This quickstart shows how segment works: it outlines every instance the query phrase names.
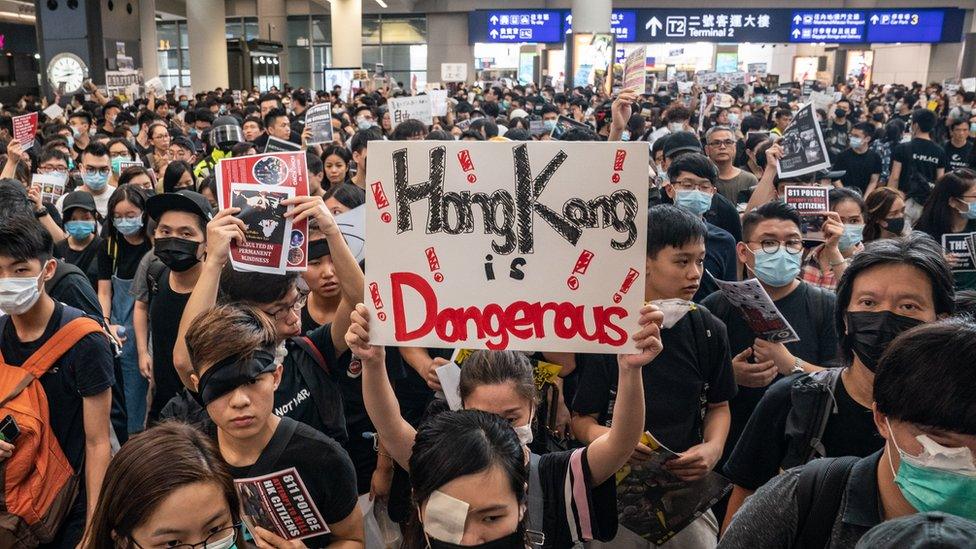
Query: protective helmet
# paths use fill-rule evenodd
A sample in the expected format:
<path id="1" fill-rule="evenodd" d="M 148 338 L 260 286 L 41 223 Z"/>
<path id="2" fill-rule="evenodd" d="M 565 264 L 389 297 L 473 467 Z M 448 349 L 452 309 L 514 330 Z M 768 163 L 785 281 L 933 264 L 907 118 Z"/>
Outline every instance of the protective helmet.
<path id="1" fill-rule="evenodd" d="M 243 141 L 243 136 L 240 123 L 236 117 L 228 115 L 217 117 L 214 122 L 209 135 L 210 144 L 215 148 L 226 151 L 229 150 L 236 144 Z"/>

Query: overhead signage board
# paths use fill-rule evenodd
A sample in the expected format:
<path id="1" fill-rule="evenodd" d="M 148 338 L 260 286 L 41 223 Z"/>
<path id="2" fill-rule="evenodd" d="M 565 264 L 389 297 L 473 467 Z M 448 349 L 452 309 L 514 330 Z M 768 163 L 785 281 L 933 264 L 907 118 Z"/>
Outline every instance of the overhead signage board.
<path id="1" fill-rule="evenodd" d="M 794 11 L 791 21 L 790 42 L 823 42 L 846 43 L 859 43 L 864 42 L 866 34 L 866 11 L 833 10 L 835 11 Z"/>
<path id="2" fill-rule="evenodd" d="M 788 28 L 789 10 L 773 9 L 644 9 L 638 11 L 637 34 L 636 41 L 650 43 L 721 42 L 785 42 L 783 29 Z"/>
<path id="3" fill-rule="evenodd" d="M 487 34 L 492 42 L 510 43 L 533 42 L 537 43 L 558 42 L 563 40 L 561 11 L 556 10 L 494 10 L 486 12 Z"/>
<path id="4" fill-rule="evenodd" d="M 610 29 L 612 34 L 614 34 L 618 43 L 634 42 L 636 37 L 637 15 L 636 10 L 614 10 L 611 14 Z M 564 19 L 565 23 L 564 34 L 572 33 L 572 16 L 570 12 L 565 12 Z"/>
<path id="5" fill-rule="evenodd" d="M 867 39 L 871 42 L 905 42 L 930 43 L 950 40 L 944 33 L 946 10 L 922 10 L 902 9 L 900 10 L 873 10 L 868 18 Z M 962 13 L 959 17 L 961 25 Z"/>

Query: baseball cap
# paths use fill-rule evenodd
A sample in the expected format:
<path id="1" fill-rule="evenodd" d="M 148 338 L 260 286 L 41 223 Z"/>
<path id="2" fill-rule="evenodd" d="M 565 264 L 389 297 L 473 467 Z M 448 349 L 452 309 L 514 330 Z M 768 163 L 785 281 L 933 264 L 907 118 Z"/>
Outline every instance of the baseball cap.
<path id="1" fill-rule="evenodd" d="M 207 198 L 196 192 L 184 189 L 173 193 L 158 194 L 149 198 L 146 204 L 148 215 L 158 223 L 162 215 L 168 211 L 181 211 L 200 216 L 206 223 L 212 219 L 212 210 Z"/>
<path id="2" fill-rule="evenodd" d="M 93 214 L 97 212 L 95 201 L 92 195 L 85 191 L 74 191 L 66 194 L 63 202 L 62 211 L 66 217 L 69 210 L 76 208 L 80 208 L 88 211 Z"/>
<path id="3" fill-rule="evenodd" d="M 509 114 L 509 119 L 520 118 L 527 118 L 528 114 L 525 110 L 521 109 L 513 109 Z"/>
<path id="4" fill-rule="evenodd" d="M 187 138 L 183 136 L 179 136 L 171 139 L 171 145 L 176 145 L 188 151 L 195 153 L 196 149 L 195 145 Z"/>
<path id="5" fill-rule="evenodd" d="M 881 523 L 869 530 L 858 542 L 855 549 L 958 549 L 972 547 L 976 536 L 976 522 L 953 515 L 937 512 L 929 512 L 910 515 Z"/>
<path id="6" fill-rule="evenodd" d="M 701 153 L 702 149 L 701 144 L 697 136 L 693 133 L 685 131 L 680 131 L 668 135 L 664 144 L 663 149 L 665 157 L 670 157 L 675 154 L 681 152 L 696 152 Z"/>

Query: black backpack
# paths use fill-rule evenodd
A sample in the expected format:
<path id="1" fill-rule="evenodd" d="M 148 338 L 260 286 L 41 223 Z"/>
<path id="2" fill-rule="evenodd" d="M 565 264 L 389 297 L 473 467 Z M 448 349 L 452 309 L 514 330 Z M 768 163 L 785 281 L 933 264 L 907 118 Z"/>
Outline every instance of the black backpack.
<path id="1" fill-rule="evenodd" d="M 803 467 L 800 473 L 796 489 L 796 499 L 798 507 L 798 522 L 792 549 L 825 549 L 829 542 L 833 525 L 836 519 L 851 471 L 860 458 L 849 456 L 843 457 L 816 459 Z"/>
<path id="2" fill-rule="evenodd" d="M 834 396 L 843 368 L 830 368 L 808 374 L 796 376 L 791 385 L 790 394 L 791 403 L 785 426 L 784 435 L 788 442 L 786 452 L 780 467 L 785 470 L 808 462 L 816 457 L 824 457 L 827 453 L 821 441 L 831 415 L 838 413 L 837 404 Z"/>

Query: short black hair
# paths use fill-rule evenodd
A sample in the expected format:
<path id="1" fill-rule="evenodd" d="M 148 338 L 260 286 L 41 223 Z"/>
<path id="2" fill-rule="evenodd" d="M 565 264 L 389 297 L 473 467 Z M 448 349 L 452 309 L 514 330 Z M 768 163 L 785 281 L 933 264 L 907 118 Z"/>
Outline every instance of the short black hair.
<path id="1" fill-rule="evenodd" d="M 324 199 L 333 198 L 346 207 L 352 209 L 365 204 L 365 191 L 352 183 L 344 182 L 331 188 L 324 197 Z"/>
<path id="2" fill-rule="evenodd" d="M 27 261 L 35 259 L 43 263 L 53 257 L 53 238 L 49 233 L 34 216 L 20 211 L 11 215 L 5 216 L 0 224 L 0 256 L 11 258 L 17 261 Z"/>
<path id="3" fill-rule="evenodd" d="M 558 115 L 560 112 L 559 108 L 553 104 L 547 103 L 542 106 L 540 114 L 544 115 L 548 113 L 554 113 Z"/>
<path id="4" fill-rule="evenodd" d="M 742 229 L 743 241 L 747 241 L 751 236 L 753 231 L 757 225 L 763 221 L 771 219 L 776 219 L 794 222 L 799 228 L 801 225 L 801 216 L 796 208 L 782 201 L 776 200 L 764 204 L 746 214 L 742 220 Z"/>
<path id="5" fill-rule="evenodd" d="M 375 126 L 366 130 L 359 130 L 352 136 L 349 142 L 349 147 L 352 152 L 358 153 L 368 148 L 368 141 L 378 140 L 382 140 L 383 136 L 378 128 Z"/>
<path id="6" fill-rule="evenodd" d="M 954 281 L 952 273 L 943 255 L 943 251 L 940 245 L 930 237 L 921 233 L 912 233 L 904 237 L 876 240 L 866 244 L 862 252 L 854 255 L 836 287 L 835 329 L 839 337 L 841 350 L 848 364 L 853 360 L 852 342 L 846 335 L 846 313 L 852 298 L 853 285 L 856 278 L 871 268 L 884 265 L 909 265 L 923 272 L 930 281 L 934 306 L 937 315 L 951 314 L 954 310 Z"/>
<path id="7" fill-rule="evenodd" d="M 913 124 L 917 125 L 920 131 L 927 134 L 933 130 L 937 122 L 937 118 L 934 112 L 924 108 L 916 108 L 912 114 L 911 120 Z"/>
<path id="8" fill-rule="evenodd" d="M 954 129 L 957 126 L 961 124 L 965 125 L 968 129 L 970 123 L 967 118 L 950 118 L 948 126 L 950 130 Z"/>
<path id="9" fill-rule="evenodd" d="M 854 125 L 851 130 L 860 130 L 862 133 L 873 141 L 876 131 L 876 129 L 872 123 L 868 122 L 862 122 Z"/>
<path id="10" fill-rule="evenodd" d="M 743 118 L 739 128 L 744 134 L 750 131 L 755 131 L 764 130 L 767 126 L 765 118 L 759 115 L 751 114 Z"/>
<path id="11" fill-rule="evenodd" d="M 85 155 L 89 155 L 97 157 L 109 156 L 109 152 L 107 146 L 97 141 L 93 140 L 84 150 L 80 158 L 83 159 Z"/>
<path id="12" fill-rule="evenodd" d="M 91 113 L 87 111 L 83 110 L 79 110 L 71 113 L 68 118 L 69 122 L 73 118 L 84 118 L 89 125 L 93 123 L 93 117 Z"/>
<path id="13" fill-rule="evenodd" d="M 976 290 L 961 290 L 956 292 L 954 301 L 955 305 L 955 315 L 968 315 L 971 317 L 976 317 Z"/>
<path id="14" fill-rule="evenodd" d="M 265 305 L 273 303 L 283 298 L 297 285 L 298 273 L 292 272 L 283 275 L 266 273 L 235 271 L 229 261 L 221 271 L 219 287 L 219 303 L 240 303 L 256 305 Z"/>
<path id="15" fill-rule="evenodd" d="M 322 159 L 310 151 L 306 151 L 306 163 L 308 172 L 312 174 L 319 174 L 324 171 L 324 167 Z"/>
<path id="16" fill-rule="evenodd" d="M 976 408 L 971 397 L 976 391 L 976 372 L 971 361 L 976 354 L 976 321 L 971 317 L 952 317 L 918 326 L 901 334 L 891 342 L 879 362 L 873 387 L 873 395 L 878 411 L 889 417 L 917 425 L 968 435 L 976 435 Z"/>
<path id="17" fill-rule="evenodd" d="M 20 180 L 9 178 L 0 179 L 0 224 L 2 224 L 4 219 L 9 216 L 16 215 L 24 215 L 33 216 L 34 203 L 28 198 L 27 192 Z"/>
<path id="18" fill-rule="evenodd" d="M 661 204 L 648 209 L 647 222 L 647 233 L 646 256 L 653 259 L 664 247 L 673 247 L 678 248 L 693 242 L 704 241 L 707 235 L 707 229 L 703 220 L 689 212 L 677 207 L 667 204 Z"/>
<path id="19" fill-rule="evenodd" d="M 265 127 L 269 127 L 273 125 L 276 119 L 282 117 L 288 117 L 287 112 L 284 108 L 280 107 L 270 109 L 263 119 Z"/>
<path id="20" fill-rule="evenodd" d="M 688 172 L 694 174 L 695 176 L 707 179 L 715 186 L 719 174 L 717 166 L 706 156 L 700 153 L 689 153 L 680 156 L 671 162 L 667 171 L 670 180 L 675 180 L 681 172 Z"/>
<path id="21" fill-rule="evenodd" d="M 396 125 L 391 136 L 391 140 L 396 141 L 401 141 L 406 140 L 411 137 L 420 136 L 425 136 L 427 132 L 427 126 L 421 121 L 414 119 L 408 119 Z"/>

